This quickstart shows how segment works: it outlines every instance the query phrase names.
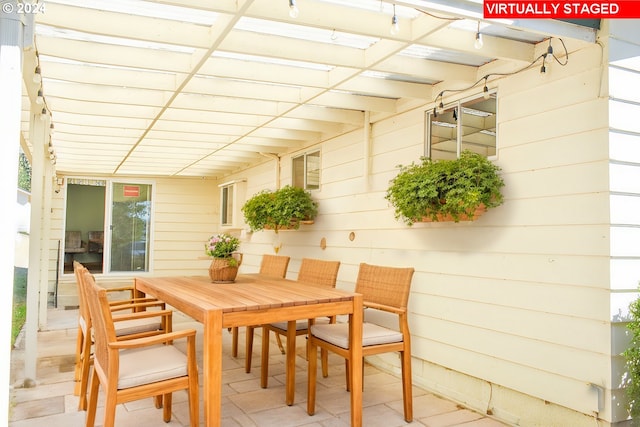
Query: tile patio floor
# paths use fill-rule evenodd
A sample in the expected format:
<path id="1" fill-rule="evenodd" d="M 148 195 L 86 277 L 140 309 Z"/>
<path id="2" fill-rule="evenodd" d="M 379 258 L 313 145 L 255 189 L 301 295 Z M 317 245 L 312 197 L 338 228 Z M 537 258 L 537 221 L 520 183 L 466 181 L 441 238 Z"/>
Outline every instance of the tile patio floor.
<path id="1" fill-rule="evenodd" d="M 344 388 L 344 361 L 336 356 L 330 357 L 329 378 L 318 375 L 318 389 L 316 413 L 313 417 L 306 414 L 306 361 L 304 357 L 304 338 L 298 337 L 296 400 L 291 408 L 284 403 L 284 359 L 275 343 L 271 347 L 269 388 L 263 389 L 259 386 L 261 345 L 258 330 L 256 330 L 252 372 L 248 375 L 244 370 L 244 333 L 240 334 L 239 358 L 233 358 L 230 354 L 231 335 L 224 332 L 225 348 L 223 364 L 223 392 L 222 427 L 299 427 L 345 427 L 349 425 L 349 397 Z M 23 363 L 24 351 L 21 339 L 12 353 L 10 418 L 9 427 L 67 427 L 84 426 L 85 412 L 77 411 L 78 397 L 73 395 L 73 370 L 77 317 L 77 310 L 49 309 L 48 330 L 38 333 L 38 385 L 33 388 L 23 388 Z M 409 424 L 403 420 L 401 385 L 400 379 L 365 363 L 365 387 L 363 395 L 363 426 L 370 427 L 418 426 L 438 427 L 453 426 L 476 427 L 505 427 L 501 423 L 416 387 L 413 396 L 414 422 Z M 118 406 L 115 426 L 124 427 L 189 426 L 188 409 L 185 392 L 174 393 L 172 420 L 166 424 L 162 421 L 161 410 L 156 410 L 150 398 Z M 174 316 L 174 329 L 195 328 L 200 336 L 196 341 L 201 343 L 202 325 L 175 311 Z M 96 426 L 102 426 L 102 400 L 100 398 Z M 201 401 L 201 425 L 204 425 Z"/>

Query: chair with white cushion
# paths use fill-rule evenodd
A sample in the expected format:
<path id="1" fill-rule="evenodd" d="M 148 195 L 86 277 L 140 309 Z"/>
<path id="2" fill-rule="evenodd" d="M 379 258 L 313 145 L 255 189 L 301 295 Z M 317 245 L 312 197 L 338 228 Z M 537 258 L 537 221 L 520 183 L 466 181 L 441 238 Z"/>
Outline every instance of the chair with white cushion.
<path id="1" fill-rule="evenodd" d="M 172 413 L 172 393 L 179 390 L 186 389 L 188 393 L 190 427 L 199 426 L 198 376 L 195 343 L 196 330 L 191 329 L 126 340 L 117 340 L 112 311 L 104 289 L 96 284 L 92 275 L 85 271 L 84 275 L 95 340 L 94 368 L 91 380 L 90 395 L 85 427 L 94 427 L 99 389 L 101 385 L 105 394 L 104 420 L 103 427 L 114 427 L 115 421 L 116 405 L 148 397 L 162 396 L 163 420 L 169 423 Z M 175 340 L 186 339 L 186 354 L 173 345 Z M 153 311 L 148 311 L 137 315 L 153 316 Z"/>
<path id="2" fill-rule="evenodd" d="M 399 352 L 401 357 L 402 381 L 405 420 L 409 423 L 413 420 L 410 336 L 407 319 L 407 305 L 414 269 L 379 266 L 361 263 L 356 283 L 355 292 L 363 295 L 363 304 L 365 308 L 378 310 L 397 315 L 398 319 L 398 328 L 394 329 L 368 322 L 363 323 L 363 357 L 388 352 Z M 346 322 L 334 324 L 312 324 L 309 331 L 308 348 L 308 392 L 307 411 L 311 416 L 315 412 L 317 356 L 317 347 L 331 351 L 345 358 L 347 390 L 351 390 L 351 364 L 349 348 L 349 326 Z"/>
<path id="3" fill-rule="evenodd" d="M 290 258 L 289 256 L 282 256 L 266 254 L 263 254 L 259 271 L 260 276 L 280 278 L 285 278 Z M 245 370 L 248 374 L 251 370 L 251 359 L 253 346 L 254 326 L 247 326 L 245 339 L 246 347 Z M 234 327 L 232 330 L 232 356 L 237 358 L 238 340 L 238 328 Z"/>
<path id="4" fill-rule="evenodd" d="M 142 297 L 135 297 L 135 289 L 131 287 L 118 287 L 104 290 L 109 293 L 124 292 L 129 294 L 128 298 L 108 301 L 112 311 L 120 313 L 114 316 L 115 324 L 115 332 L 118 339 L 128 339 L 159 334 L 169 332 L 172 326 L 172 312 L 167 310 L 164 303 L 153 298 Z M 87 400 L 87 392 L 90 368 L 93 358 L 91 351 L 93 342 L 92 333 L 92 323 L 88 304 L 86 286 L 83 275 L 90 272 L 80 263 L 74 260 L 74 272 L 76 277 L 79 305 L 78 328 L 75 361 L 75 376 L 76 385 L 74 389 L 74 394 L 79 396 L 78 410 L 86 410 Z M 146 314 L 141 315 L 134 313 L 145 311 L 149 308 L 157 308 L 151 318 Z"/>
<path id="5" fill-rule="evenodd" d="M 340 265 L 340 261 L 334 261 L 306 258 L 303 257 L 298 275 L 297 282 L 305 285 L 335 288 L 338 272 Z M 308 321 L 304 319 L 296 321 L 295 326 L 295 331 L 288 330 L 288 322 L 278 322 L 267 324 L 262 326 L 262 350 L 261 373 L 261 387 L 266 388 L 268 384 L 269 356 L 269 346 L 270 332 L 274 332 L 277 336 L 285 336 L 289 340 L 295 341 L 296 336 L 308 334 Z M 328 353 L 323 349 L 321 356 L 323 376 L 328 377 Z M 327 323 L 335 323 L 335 317 L 330 318 L 318 319 L 315 321 L 323 321 Z M 291 344 L 289 348 L 295 348 L 295 344 Z M 284 354 L 282 347 L 280 351 Z"/>

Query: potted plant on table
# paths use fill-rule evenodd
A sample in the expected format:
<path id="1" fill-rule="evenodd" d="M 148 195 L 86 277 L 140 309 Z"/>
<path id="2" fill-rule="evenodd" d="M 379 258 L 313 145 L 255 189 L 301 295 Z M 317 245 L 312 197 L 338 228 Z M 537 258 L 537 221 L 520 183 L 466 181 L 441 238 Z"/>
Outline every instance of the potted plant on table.
<path id="1" fill-rule="evenodd" d="M 390 183 L 385 197 L 394 206 L 396 219 L 402 219 L 408 226 L 416 222 L 473 220 L 489 208 L 497 207 L 504 202 L 501 190 L 505 181 L 499 176 L 500 168 L 482 155 L 465 150 L 457 160 L 433 160 L 423 157 L 420 163 L 413 163 L 407 166 L 399 166 L 400 170 L 398 174 Z"/>
<path id="2" fill-rule="evenodd" d="M 241 208 L 246 222 L 250 227 L 252 231 L 259 231 L 265 229 L 273 229 L 276 233 L 283 229 L 298 229 L 301 223 L 312 223 L 317 213 L 317 203 L 311 197 L 310 193 L 301 188 L 287 185 L 276 191 L 264 190 L 251 197 Z"/>
<path id="3" fill-rule="evenodd" d="M 242 254 L 237 252 L 240 242 L 238 238 L 226 233 L 223 233 L 211 236 L 205 244 L 205 252 L 208 256 L 213 257 L 209 270 L 209 275 L 213 283 L 225 283 L 234 282 L 238 272 L 238 269 L 242 261 Z"/>

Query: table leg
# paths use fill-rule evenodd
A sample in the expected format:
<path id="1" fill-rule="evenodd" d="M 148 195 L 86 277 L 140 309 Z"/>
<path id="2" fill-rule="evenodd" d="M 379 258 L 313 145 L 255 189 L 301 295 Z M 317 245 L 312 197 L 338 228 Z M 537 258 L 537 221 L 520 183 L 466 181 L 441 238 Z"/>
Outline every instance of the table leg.
<path id="1" fill-rule="evenodd" d="M 292 321 L 289 321 L 287 325 L 286 362 L 286 404 L 290 406 L 294 404 L 295 386 L 295 377 L 296 343 L 296 320 Z"/>
<path id="2" fill-rule="evenodd" d="M 206 313 L 204 321 L 203 358 L 203 392 L 205 427 L 219 427 L 221 424 L 221 403 L 222 381 L 222 310 L 211 310 Z"/>
<path id="3" fill-rule="evenodd" d="M 362 427 L 362 410 L 363 366 L 362 345 L 363 303 L 362 295 L 357 294 L 353 300 L 353 312 L 349 317 L 350 342 L 351 362 L 351 389 L 350 393 L 351 401 L 351 427 Z"/>

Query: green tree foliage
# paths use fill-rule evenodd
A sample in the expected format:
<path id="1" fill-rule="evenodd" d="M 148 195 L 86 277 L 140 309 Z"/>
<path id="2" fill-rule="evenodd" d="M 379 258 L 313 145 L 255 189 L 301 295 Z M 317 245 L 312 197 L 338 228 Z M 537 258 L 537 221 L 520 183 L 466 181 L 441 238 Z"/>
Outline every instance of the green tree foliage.
<path id="1" fill-rule="evenodd" d="M 18 188 L 30 192 L 31 190 L 31 166 L 25 154 L 21 151 L 19 155 L 18 185 Z"/>
<path id="2" fill-rule="evenodd" d="M 630 320 L 627 327 L 631 335 L 631 340 L 627 349 L 623 353 L 626 359 L 628 373 L 628 377 L 626 381 L 626 391 L 628 398 L 628 408 L 631 415 L 635 420 L 640 419 L 640 297 L 630 304 Z"/>

